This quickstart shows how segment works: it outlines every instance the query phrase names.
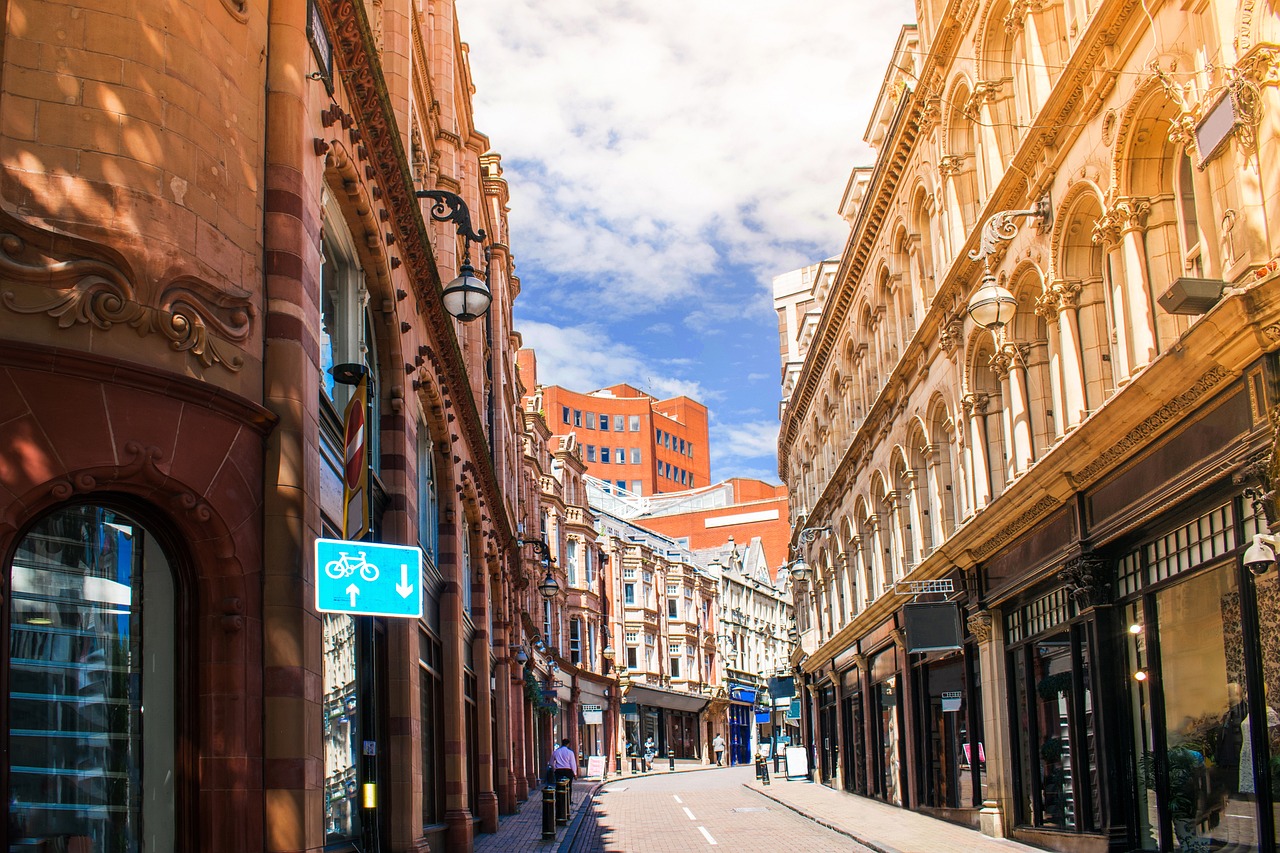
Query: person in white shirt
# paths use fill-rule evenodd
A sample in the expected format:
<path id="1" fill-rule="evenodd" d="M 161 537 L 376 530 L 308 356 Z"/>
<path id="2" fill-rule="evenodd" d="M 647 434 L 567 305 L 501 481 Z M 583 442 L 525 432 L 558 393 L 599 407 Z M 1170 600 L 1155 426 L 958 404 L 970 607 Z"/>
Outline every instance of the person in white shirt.
<path id="1" fill-rule="evenodd" d="M 725 741 L 721 734 L 717 734 L 713 741 L 713 750 L 715 754 L 716 762 L 716 766 L 722 766 L 725 752 Z"/>
<path id="2" fill-rule="evenodd" d="M 563 777 L 572 781 L 576 776 L 578 763 L 576 754 L 570 746 L 569 738 L 564 738 L 559 746 L 553 751 L 551 763 L 555 781 L 558 783 Z"/>

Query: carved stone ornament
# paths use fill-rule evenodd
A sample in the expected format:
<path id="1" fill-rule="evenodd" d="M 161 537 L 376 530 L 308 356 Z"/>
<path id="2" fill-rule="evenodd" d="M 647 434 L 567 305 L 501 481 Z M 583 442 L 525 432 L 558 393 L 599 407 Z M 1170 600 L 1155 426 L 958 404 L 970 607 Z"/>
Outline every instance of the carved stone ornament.
<path id="1" fill-rule="evenodd" d="M 989 611 L 983 610 L 974 613 L 968 617 L 967 626 L 970 632 L 978 643 L 982 644 L 990 641 L 992 632 L 993 618 Z"/>
<path id="2" fill-rule="evenodd" d="M 941 327 L 939 338 L 939 344 L 949 356 L 953 353 L 963 340 L 963 320 L 955 318 Z"/>
<path id="3" fill-rule="evenodd" d="M 256 310 L 249 293 L 226 291 L 196 277 L 180 276 L 163 285 L 155 300 L 144 302 L 130 277 L 121 266 L 101 258 L 85 257 L 62 259 L 36 249 L 14 232 L 0 232 L 0 282 L 27 286 L 23 294 L 11 289 L 0 290 L 0 303 L 17 314 L 48 314 L 63 329 L 89 324 L 104 331 L 117 324 L 131 326 L 142 337 L 155 333 L 167 339 L 171 350 L 188 353 L 206 367 L 217 365 L 235 373 L 243 367 L 243 358 L 224 345 L 223 340 L 242 345 L 249 338 Z"/>
<path id="4" fill-rule="evenodd" d="M 953 175 L 958 174 L 961 170 L 965 155 L 948 154 L 940 158 L 937 163 L 937 169 L 940 177 L 944 179 Z"/>
<path id="5" fill-rule="evenodd" d="M 1091 555 L 1085 555 L 1069 560 L 1057 575 L 1080 611 L 1108 604 L 1112 601 L 1112 587 L 1108 579 L 1109 571 L 1109 563 Z"/>

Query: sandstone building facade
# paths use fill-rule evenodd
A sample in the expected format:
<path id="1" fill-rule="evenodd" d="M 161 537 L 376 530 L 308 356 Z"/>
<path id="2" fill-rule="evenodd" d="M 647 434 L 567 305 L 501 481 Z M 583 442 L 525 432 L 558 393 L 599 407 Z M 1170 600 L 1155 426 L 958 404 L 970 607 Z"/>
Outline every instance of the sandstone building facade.
<path id="1" fill-rule="evenodd" d="M 1276 850 L 1276 756 L 1280 755 L 1278 573 L 1270 560 L 1244 565 L 1245 548 L 1275 527 L 1276 350 L 1280 342 L 1280 198 L 1276 190 L 1280 14 L 1267 4 L 940 0 L 918 4 L 918 24 L 904 28 L 867 132 L 877 161 L 853 173 L 845 206 L 852 230 L 833 277 L 813 276 L 817 322 L 787 329 L 807 349 L 798 372 L 788 365 L 778 463 L 792 494 L 793 545 L 810 571 L 797 592 L 801 668 L 818 777 L 827 784 L 1058 850 Z M 1002 312 L 983 317 L 981 301 Z"/>

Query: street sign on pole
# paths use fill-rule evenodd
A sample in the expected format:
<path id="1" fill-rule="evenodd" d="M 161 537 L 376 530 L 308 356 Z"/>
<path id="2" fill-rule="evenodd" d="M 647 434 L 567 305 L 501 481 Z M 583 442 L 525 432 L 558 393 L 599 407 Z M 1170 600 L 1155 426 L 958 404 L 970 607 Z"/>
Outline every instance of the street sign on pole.
<path id="1" fill-rule="evenodd" d="M 421 618 L 422 612 L 421 566 L 422 553 L 419 547 L 356 541 L 317 539 L 315 546 L 315 582 L 317 611 L 324 612 L 409 618 Z"/>

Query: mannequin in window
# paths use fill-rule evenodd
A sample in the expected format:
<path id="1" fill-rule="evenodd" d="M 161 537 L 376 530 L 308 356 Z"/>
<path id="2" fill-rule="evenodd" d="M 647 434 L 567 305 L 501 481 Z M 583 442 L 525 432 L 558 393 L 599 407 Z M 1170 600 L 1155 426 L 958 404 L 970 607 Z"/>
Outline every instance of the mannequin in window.
<path id="1" fill-rule="evenodd" d="M 1241 750 L 1248 737 L 1242 731 L 1242 724 L 1247 714 L 1243 691 L 1237 682 L 1232 682 L 1227 685 L 1227 710 L 1220 722 L 1214 758 L 1219 772 L 1219 784 L 1225 786 L 1229 794 L 1239 793 L 1240 788 Z"/>
<path id="2" fill-rule="evenodd" d="M 1239 762 L 1238 787 L 1239 793 L 1251 795 L 1255 793 L 1253 752 L 1251 738 L 1251 723 L 1247 713 L 1240 725 L 1242 740 Z M 1268 739 L 1270 740 L 1271 731 L 1280 726 L 1280 713 L 1269 706 L 1266 710 L 1267 724 L 1269 731 Z"/>

